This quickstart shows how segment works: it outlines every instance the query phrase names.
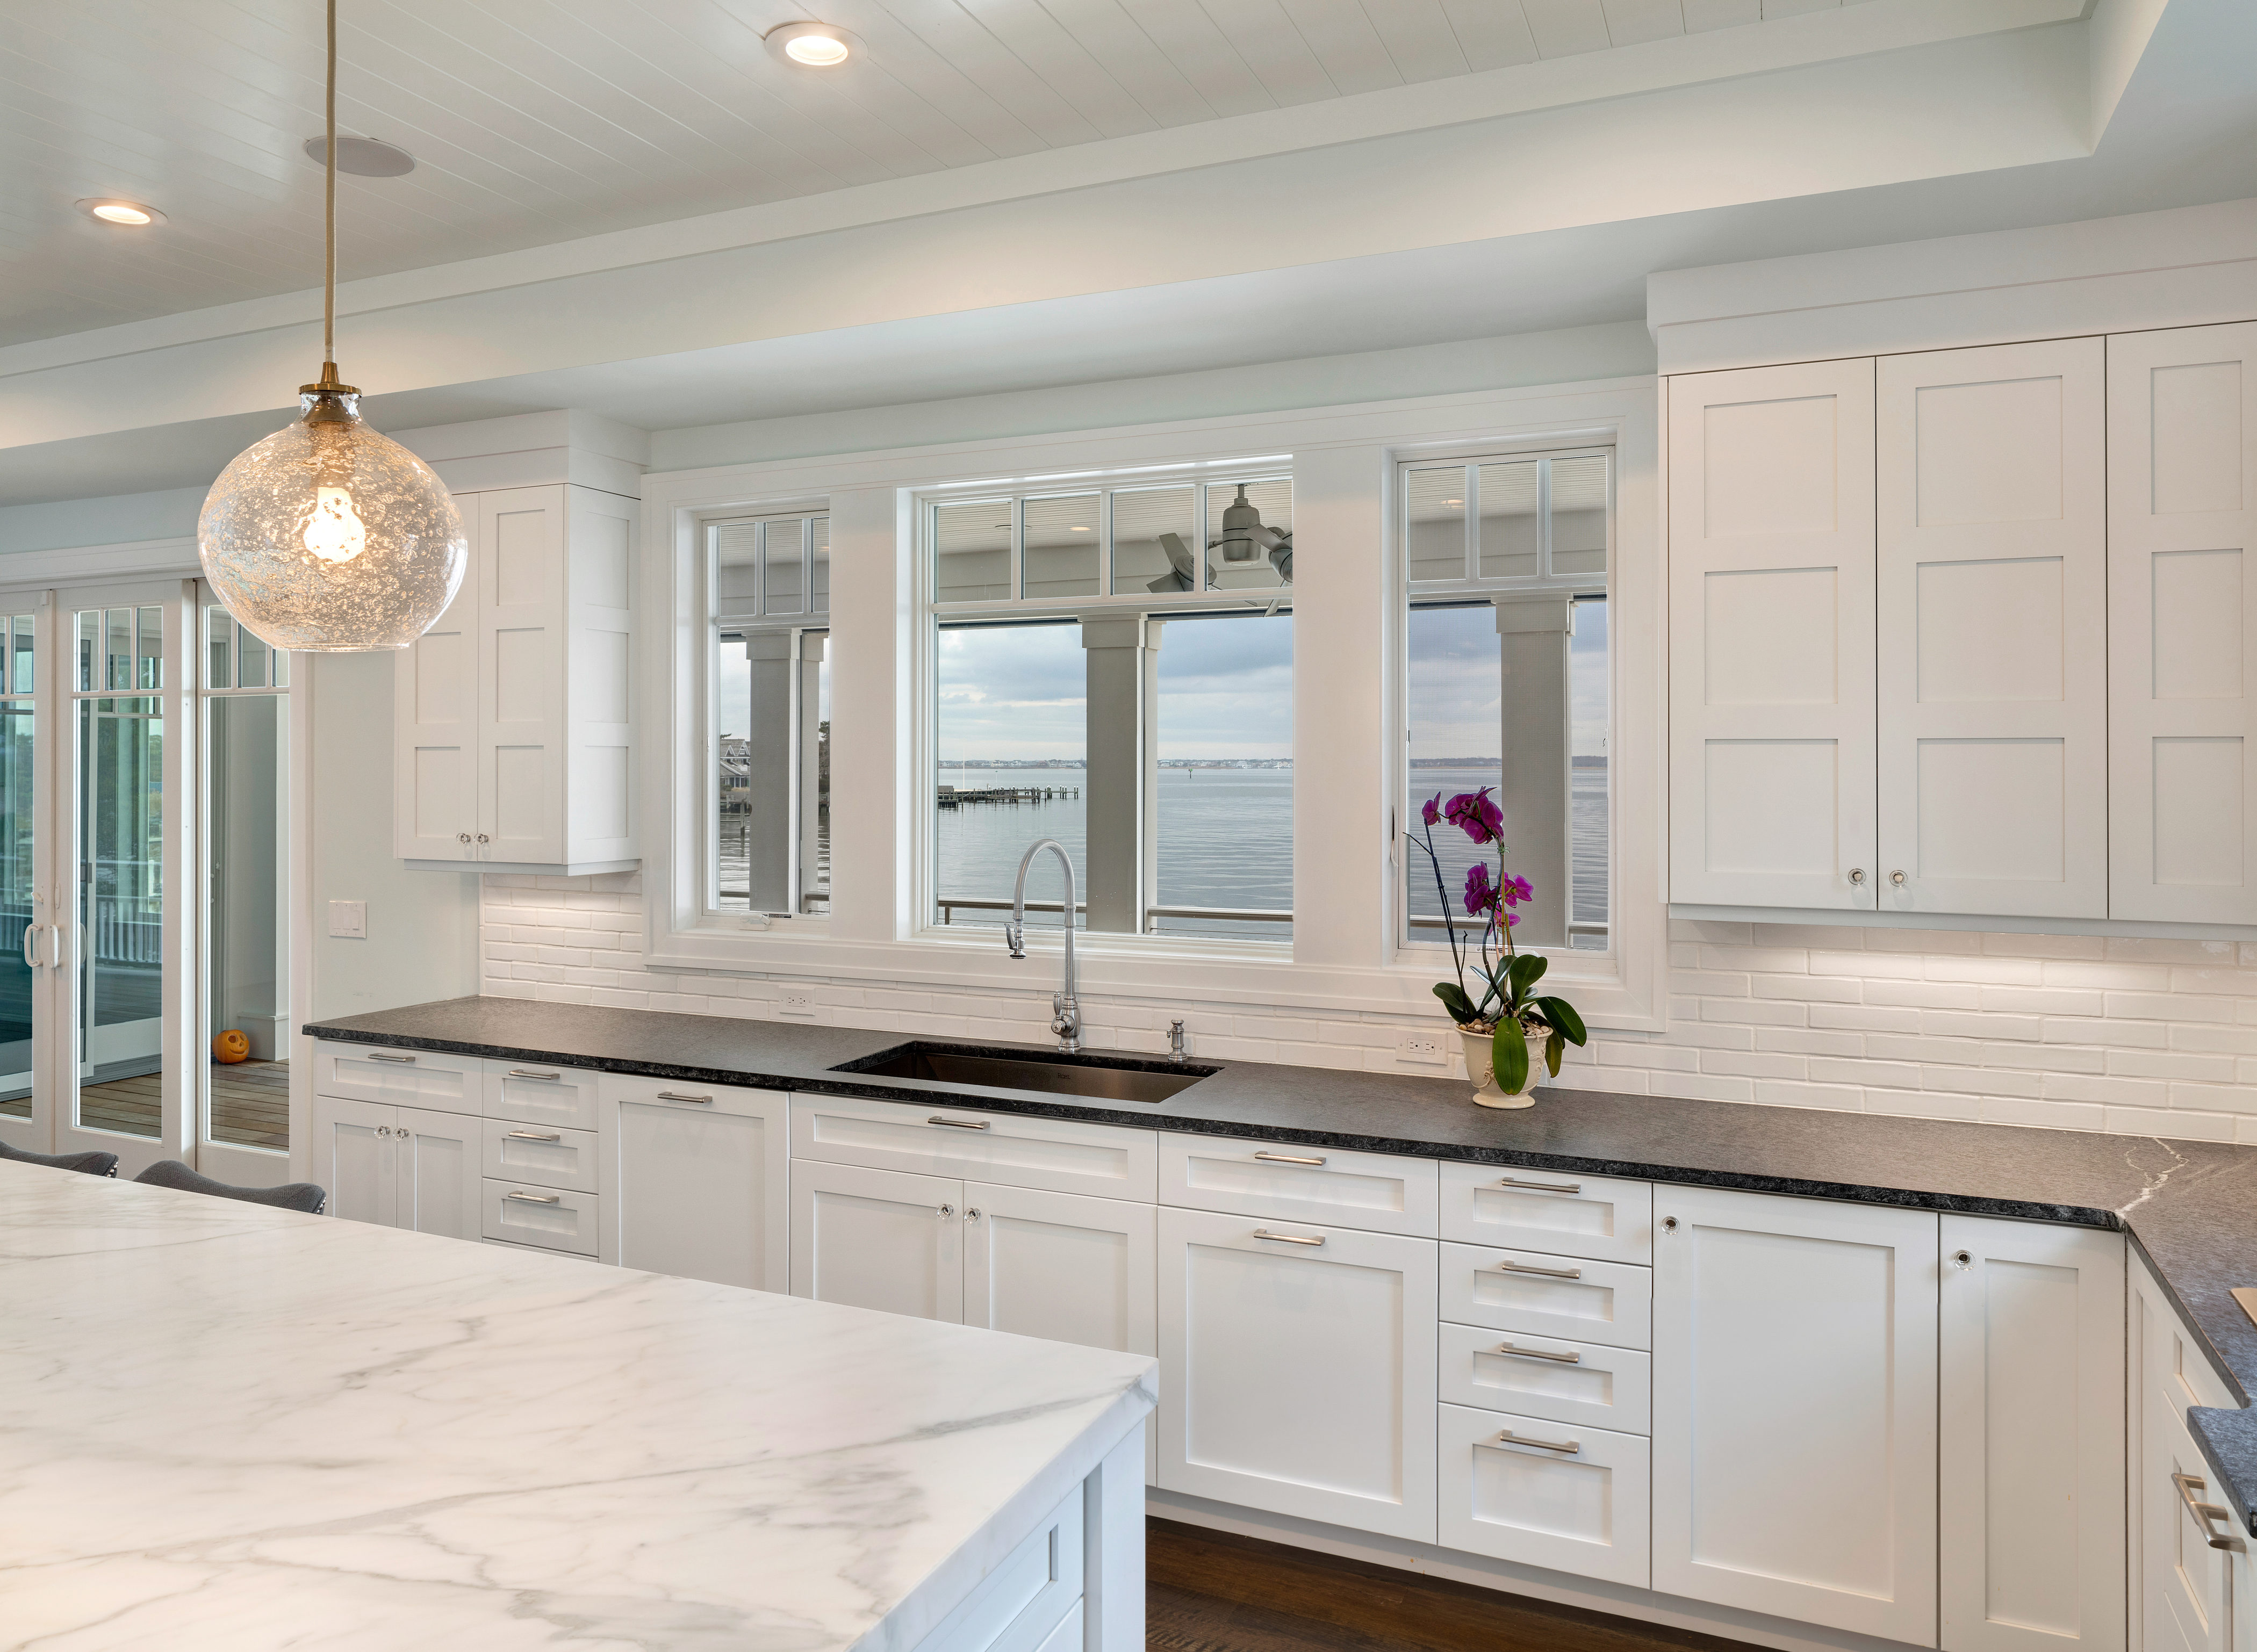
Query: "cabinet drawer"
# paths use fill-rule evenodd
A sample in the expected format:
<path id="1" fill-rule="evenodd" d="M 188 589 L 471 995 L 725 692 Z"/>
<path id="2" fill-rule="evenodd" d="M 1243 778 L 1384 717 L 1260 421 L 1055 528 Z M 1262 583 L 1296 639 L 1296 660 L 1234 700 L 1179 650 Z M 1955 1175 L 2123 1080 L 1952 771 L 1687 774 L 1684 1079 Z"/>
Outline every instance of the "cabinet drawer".
<path id="1" fill-rule="evenodd" d="M 791 1157 L 1150 1203 L 1156 1197 L 1155 1140 L 1151 1132 L 1062 1119 L 987 1112 L 941 1100 L 916 1105 L 847 1098 L 794 1096 L 790 1105 Z"/>
<path id="2" fill-rule="evenodd" d="M 1651 1427 L 1650 1354 L 1638 1351 L 1446 1323 L 1440 1325 L 1438 1396 L 1447 1403 L 1546 1418 L 1571 1424 L 1646 1436 Z"/>
<path id="3" fill-rule="evenodd" d="M 592 1193 L 598 1191 L 598 1136 L 593 1131 L 562 1130 L 491 1118 L 483 1121 L 482 1175 L 487 1180 L 530 1183 L 547 1189 Z"/>
<path id="4" fill-rule="evenodd" d="M 1078 1486 L 1043 1522 L 999 1562 L 972 1593 L 916 1644 L 916 1652 L 1051 1652 L 1065 1623 L 1079 1624 L 1085 1572 L 1083 1490 Z M 1079 1649 L 1083 1641 L 1076 1634 L 1063 1643 Z"/>
<path id="5" fill-rule="evenodd" d="M 1451 1161 L 1440 1165 L 1440 1236 L 1447 1239 L 1614 1261 L 1650 1264 L 1652 1247 L 1652 1188 L 1648 1183 Z"/>
<path id="6" fill-rule="evenodd" d="M 483 1237 L 593 1257 L 598 1250 L 598 1199 L 596 1195 L 505 1180 L 488 1179 L 484 1182 Z"/>
<path id="7" fill-rule="evenodd" d="M 482 1111 L 486 1117 L 570 1129 L 597 1129 L 597 1091 L 600 1076 L 584 1069 L 489 1059 L 484 1063 Z"/>
<path id="8" fill-rule="evenodd" d="M 479 1088 L 483 1064 L 480 1058 L 322 1040 L 315 1044 L 315 1091 L 317 1095 L 475 1115 L 479 1112 Z"/>
<path id="9" fill-rule="evenodd" d="M 1444 1319 L 1461 1324 L 1635 1349 L 1650 1349 L 1651 1270 L 1644 1267 L 1446 1243 L 1441 1246 L 1440 1311 Z"/>
<path id="10" fill-rule="evenodd" d="M 1159 1140 L 1159 1202 L 1164 1204 L 1432 1238 L 1436 1232 L 1437 1173 L 1433 1161 L 1250 1140 L 1168 1134 Z"/>
<path id="11" fill-rule="evenodd" d="M 1440 1407 L 1437 1541 L 1445 1547 L 1644 1588 L 1649 1585 L 1651 1562 L 1651 1446 L 1645 1437 L 1537 1417 L 1519 1416 L 1447 1405 Z"/>

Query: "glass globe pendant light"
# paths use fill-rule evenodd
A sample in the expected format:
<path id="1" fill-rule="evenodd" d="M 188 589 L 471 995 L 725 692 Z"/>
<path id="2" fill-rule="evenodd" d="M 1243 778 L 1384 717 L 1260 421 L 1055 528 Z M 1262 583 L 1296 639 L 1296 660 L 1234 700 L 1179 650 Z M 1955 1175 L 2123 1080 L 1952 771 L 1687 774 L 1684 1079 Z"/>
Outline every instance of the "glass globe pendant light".
<path id="1" fill-rule="evenodd" d="M 274 647 L 293 651 L 343 652 L 407 647 L 437 619 L 457 591 L 467 558 L 467 542 L 458 513 L 442 481 L 413 453 L 364 425 L 357 413 L 358 389 L 340 382 L 334 357 L 336 155 L 336 0 L 329 0 L 324 357 L 318 382 L 301 386 L 301 418 L 243 452 L 223 469 L 203 504 L 197 528 L 203 573 L 235 619 Z"/>

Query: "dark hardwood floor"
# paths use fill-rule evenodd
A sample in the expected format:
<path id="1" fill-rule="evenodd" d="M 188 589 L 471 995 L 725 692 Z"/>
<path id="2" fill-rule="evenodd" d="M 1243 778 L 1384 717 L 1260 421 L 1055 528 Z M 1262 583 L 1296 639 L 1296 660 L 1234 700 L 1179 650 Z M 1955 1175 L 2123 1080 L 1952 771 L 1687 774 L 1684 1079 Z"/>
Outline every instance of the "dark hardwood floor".
<path id="1" fill-rule="evenodd" d="M 1161 1520 L 1148 1520 L 1148 1648 L 1154 1652 L 1751 1652 L 1743 1644 Z"/>

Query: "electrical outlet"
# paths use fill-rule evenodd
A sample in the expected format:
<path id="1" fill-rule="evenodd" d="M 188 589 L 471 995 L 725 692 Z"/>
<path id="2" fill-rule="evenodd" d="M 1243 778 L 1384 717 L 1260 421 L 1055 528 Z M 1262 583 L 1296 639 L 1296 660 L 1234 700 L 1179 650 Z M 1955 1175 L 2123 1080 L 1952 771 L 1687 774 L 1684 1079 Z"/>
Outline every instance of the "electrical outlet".
<path id="1" fill-rule="evenodd" d="M 783 1015 L 812 1017 L 815 1013 L 815 1006 L 810 993 L 787 990 L 782 995 L 779 1013 Z"/>
<path id="2" fill-rule="evenodd" d="M 1398 1037 L 1397 1059 L 1401 1063 L 1446 1065 L 1447 1055 L 1443 1035 L 1435 1031 L 1403 1032 Z"/>
<path id="3" fill-rule="evenodd" d="M 329 902 L 328 934 L 334 938 L 367 938 L 366 902 L 358 900 L 333 900 Z"/>

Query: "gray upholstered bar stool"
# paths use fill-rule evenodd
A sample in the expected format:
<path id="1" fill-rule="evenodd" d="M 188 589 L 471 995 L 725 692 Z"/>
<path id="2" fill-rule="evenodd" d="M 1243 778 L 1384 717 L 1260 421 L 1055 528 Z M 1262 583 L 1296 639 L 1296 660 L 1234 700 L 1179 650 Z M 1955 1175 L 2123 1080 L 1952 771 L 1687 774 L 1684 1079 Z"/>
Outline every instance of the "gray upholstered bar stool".
<path id="1" fill-rule="evenodd" d="M 53 1155 L 40 1154 L 16 1149 L 0 1142 L 0 1160 L 23 1162 L 74 1171 L 103 1177 L 115 1177 L 118 1162 L 117 1154 L 100 1151 L 88 1151 Z"/>
<path id="2" fill-rule="evenodd" d="M 309 1214 L 322 1214 L 326 1204 L 326 1190 L 318 1184 L 305 1183 L 262 1187 L 242 1187 L 224 1183 L 203 1175 L 178 1161 L 166 1160 L 154 1163 L 133 1178 L 134 1182 L 301 1211 Z"/>

